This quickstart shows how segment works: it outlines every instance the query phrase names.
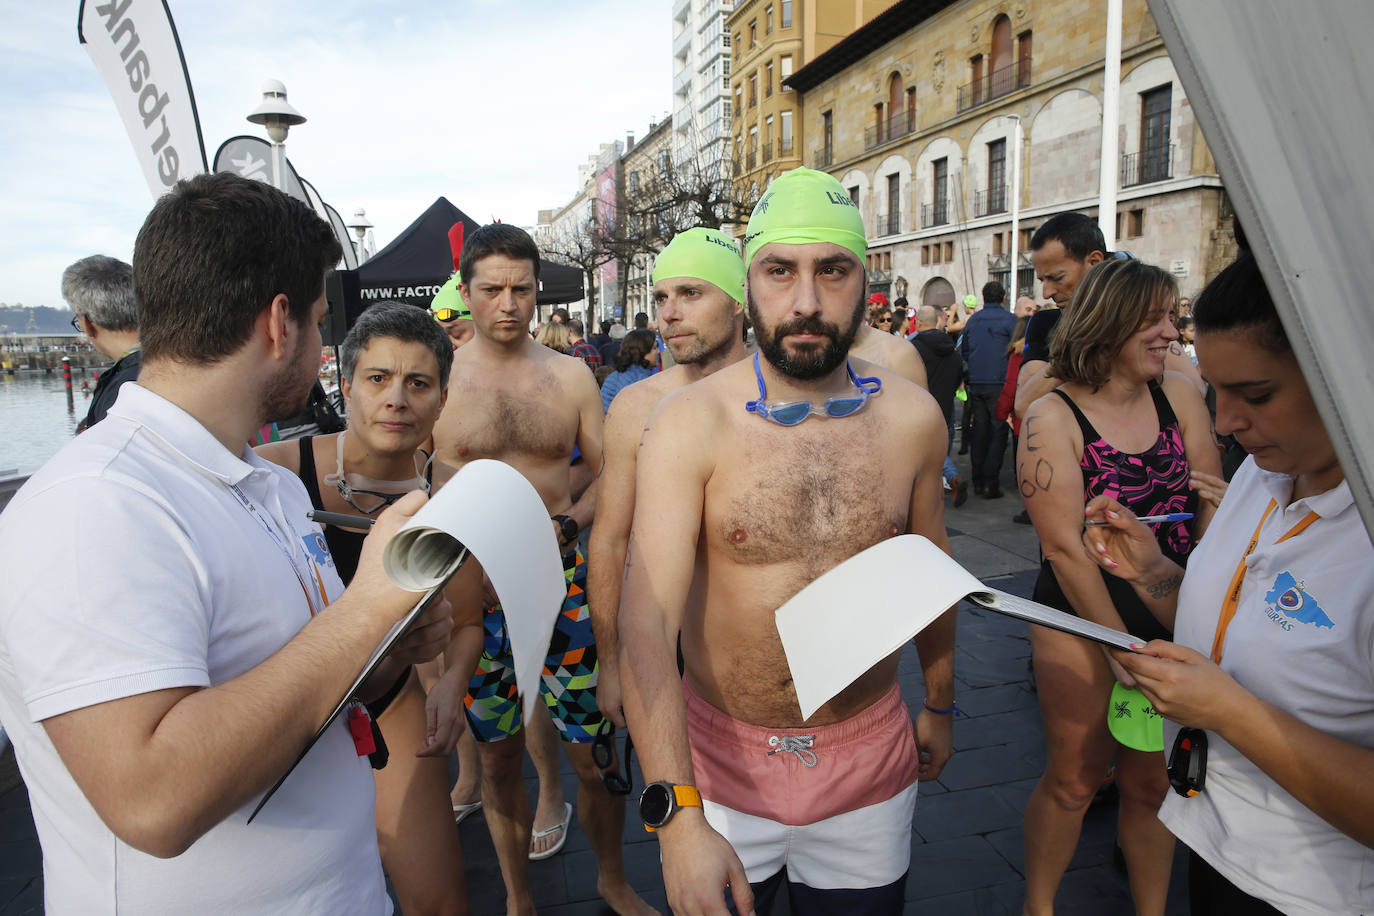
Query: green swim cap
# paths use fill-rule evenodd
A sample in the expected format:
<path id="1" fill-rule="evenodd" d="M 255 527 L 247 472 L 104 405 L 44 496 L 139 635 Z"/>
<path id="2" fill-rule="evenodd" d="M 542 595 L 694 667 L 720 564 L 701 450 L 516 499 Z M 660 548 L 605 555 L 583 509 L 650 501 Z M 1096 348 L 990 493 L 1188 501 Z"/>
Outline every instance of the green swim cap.
<path id="1" fill-rule="evenodd" d="M 472 317 L 458 290 L 458 285 L 462 282 L 460 274 L 455 273 L 440 289 L 432 299 L 430 309 L 433 314 L 445 309 L 451 309 L 457 312 L 456 318 L 470 319 Z"/>
<path id="2" fill-rule="evenodd" d="M 867 250 L 865 230 L 858 208 L 837 180 L 828 173 L 801 167 L 784 173 L 774 180 L 753 210 L 745 236 L 745 265 L 749 265 L 761 248 L 770 243 L 801 244 L 828 242 L 848 249 L 862 262 Z"/>
<path id="3" fill-rule="evenodd" d="M 744 290 L 745 269 L 735 239 L 717 229 L 696 227 L 676 235 L 671 242 L 655 259 L 651 278 L 654 284 L 667 279 L 690 277 L 707 281 L 718 287 L 739 304 L 743 304 L 745 299 Z"/>
<path id="4" fill-rule="evenodd" d="M 978 304 L 978 300 L 975 294 L 970 293 L 965 296 L 963 300 L 963 305 L 967 308 L 972 309 L 976 308 Z"/>
<path id="5" fill-rule="evenodd" d="M 1164 747 L 1162 717 L 1153 707 L 1149 700 L 1137 689 L 1125 687 L 1119 683 L 1113 685 L 1107 713 L 1107 722 L 1111 733 L 1118 742 L 1127 747 L 1146 752 L 1162 751 Z"/>

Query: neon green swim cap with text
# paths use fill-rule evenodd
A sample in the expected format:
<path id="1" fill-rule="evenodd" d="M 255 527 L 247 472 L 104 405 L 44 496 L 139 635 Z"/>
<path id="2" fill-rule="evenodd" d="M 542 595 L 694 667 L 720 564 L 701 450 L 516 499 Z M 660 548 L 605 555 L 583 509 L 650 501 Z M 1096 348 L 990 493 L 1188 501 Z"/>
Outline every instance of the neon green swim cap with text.
<path id="1" fill-rule="evenodd" d="M 784 173 L 774 180 L 753 210 L 745 236 L 745 264 L 749 265 L 762 247 L 770 243 L 807 244 L 820 242 L 833 243 L 849 250 L 862 262 L 867 250 L 865 230 L 859 210 L 837 179 L 825 172 L 802 167 Z"/>
<path id="2" fill-rule="evenodd" d="M 702 227 L 695 227 L 676 235 L 671 242 L 655 259 L 651 277 L 654 284 L 674 278 L 695 278 L 712 283 L 738 303 L 743 304 L 745 299 L 744 290 L 745 270 L 736 241 L 721 230 Z"/>

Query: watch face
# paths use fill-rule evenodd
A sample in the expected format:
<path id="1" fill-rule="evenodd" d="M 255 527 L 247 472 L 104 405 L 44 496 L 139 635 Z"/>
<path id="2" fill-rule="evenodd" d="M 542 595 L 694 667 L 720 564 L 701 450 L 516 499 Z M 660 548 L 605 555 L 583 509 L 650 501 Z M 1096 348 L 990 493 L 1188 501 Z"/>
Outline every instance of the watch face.
<path id="1" fill-rule="evenodd" d="M 639 804 L 641 819 L 650 826 L 657 827 L 664 825 L 670 813 L 672 800 L 670 788 L 663 783 L 652 783 L 646 787 L 641 796 Z"/>

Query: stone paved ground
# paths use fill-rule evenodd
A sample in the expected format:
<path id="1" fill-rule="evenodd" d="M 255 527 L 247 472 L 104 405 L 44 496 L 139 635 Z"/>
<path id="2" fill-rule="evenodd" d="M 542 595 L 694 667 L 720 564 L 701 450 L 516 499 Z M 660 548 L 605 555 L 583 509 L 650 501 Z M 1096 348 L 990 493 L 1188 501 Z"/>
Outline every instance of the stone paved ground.
<path id="1" fill-rule="evenodd" d="M 1044 748 L 1029 668 L 1027 625 L 966 605 L 961 608 L 956 658 L 959 704 L 967 714 L 955 726 L 956 754 L 937 783 L 922 784 L 912 839 L 913 855 L 905 912 L 946 916 L 995 916 L 1018 913 L 1024 889 L 1022 811 L 1044 763 Z M 1006 471 L 1006 498 L 991 501 L 972 496 L 964 507 L 946 511 L 955 557 L 977 576 L 1008 592 L 1029 596 L 1038 562 L 1038 543 L 1032 530 L 1009 521 L 1022 508 Z M 1113 916 L 1131 912 L 1126 880 L 1113 864 L 1115 810 L 1097 807 L 1088 813 L 1077 852 L 1060 888 L 1058 912 L 1064 916 Z M 7 760 L 0 774 L 0 916 L 42 913 L 41 861 L 23 785 L 7 790 Z M 575 818 L 566 848 L 559 856 L 530 866 L 540 913 L 567 916 L 608 913 L 595 896 L 594 858 Z M 475 914 L 501 913 L 504 895 L 494 852 L 482 818 L 475 815 L 460 826 Z M 655 843 L 627 813 L 625 856 L 633 884 L 654 906 L 666 907 Z M 908 648 L 899 676 L 909 705 L 920 703 L 922 687 L 915 651 Z M 1182 854 L 1176 858 L 1169 908 L 1170 915 L 1187 913 Z M 575 777 L 565 763 L 562 781 L 570 799 L 576 789 Z M 788 913 L 784 899 L 774 912 Z M 967 458 L 956 459 L 967 473 Z M 532 793 L 534 775 L 527 769 Z"/>

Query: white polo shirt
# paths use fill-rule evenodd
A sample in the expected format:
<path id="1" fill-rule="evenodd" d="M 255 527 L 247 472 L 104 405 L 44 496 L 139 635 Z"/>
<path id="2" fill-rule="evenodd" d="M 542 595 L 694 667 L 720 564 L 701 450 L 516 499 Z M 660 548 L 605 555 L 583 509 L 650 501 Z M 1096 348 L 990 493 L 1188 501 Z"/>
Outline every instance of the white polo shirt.
<path id="1" fill-rule="evenodd" d="M 189 414 L 133 382 L 125 385 L 106 420 L 72 441 L 23 487 L 0 518 L 0 720 L 14 742 L 44 854 L 46 910 L 50 914 L 181 914 L 193 912 L 375 914 L 390 913 L 375 836 L 375 788 L 367 759 L 358 757 L 342 720 L 330 729 L 250 826 L 246 822 L 257 798 L 212 829 L 180 856 L 165 860 L 146 855 L 119 841 L 101 821 L 58 757 L 41 721 L 64 712 L 155 690 L 216 685 L 252 669 L 282 647 L 310 620 L 312 606 L 293 567 L 311 577 L 309 595 L 317 611 L 343 589 L 317 526 L 306 518 L 310 503 L 299 479 L 248 450 L 235 457 Z"/>
<path id="2" fill-rule="evenodd" d="M 1179 596 L 1175 641 L 1210 655 L 1223 598 L 1242 555 L 1271 498 L 1279 505 L 1265 522 L 1255 551 L 1251 554 L 1236 613 L 1225 637 L 1221 667 L 1253 694 L 1323 732 L 1367 748 L 1374 748 L 1374 555 L 1348 484 L 1290 503 L 1292 478 L 1262 470 L 1249 458 L 1233 479 L 1219 510 L 1192 556 Z M 1290 914 L 1374 913 L 1374 852 L 1323 821 L 1217 735 L 1210 732 L 1204 792 L 1188 800 L 1170 791 L 1159 815 L 1170 830 L 1240 889 Z M 1302 533 L 1275 543 L 1313 511 L 1321 517 Z M 1166 721 L 1166 749 L 1171 747 L 1179 726 Z"/>

